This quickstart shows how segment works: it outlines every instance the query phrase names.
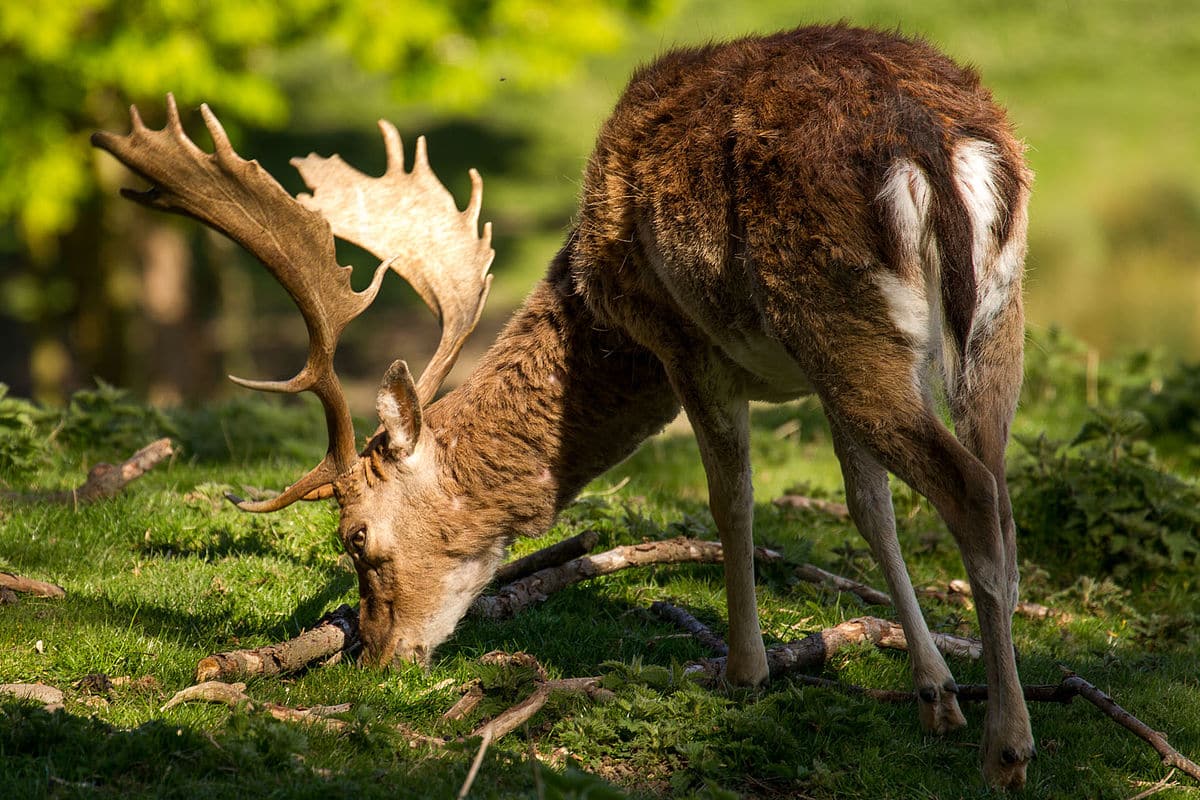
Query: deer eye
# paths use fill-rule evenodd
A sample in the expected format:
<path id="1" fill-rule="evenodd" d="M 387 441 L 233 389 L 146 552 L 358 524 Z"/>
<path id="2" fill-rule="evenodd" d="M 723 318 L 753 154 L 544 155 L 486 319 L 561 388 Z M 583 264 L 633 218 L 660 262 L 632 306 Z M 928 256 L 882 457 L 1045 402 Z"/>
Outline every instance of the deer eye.
<path id="1" fill-rule="evenodd" d="M 352 532 L 347 538 L 347 547 L 351 554 L 356 556 L 360 556 L 364 553 L 367 536 L 366 529 L 364 525 Z"/>

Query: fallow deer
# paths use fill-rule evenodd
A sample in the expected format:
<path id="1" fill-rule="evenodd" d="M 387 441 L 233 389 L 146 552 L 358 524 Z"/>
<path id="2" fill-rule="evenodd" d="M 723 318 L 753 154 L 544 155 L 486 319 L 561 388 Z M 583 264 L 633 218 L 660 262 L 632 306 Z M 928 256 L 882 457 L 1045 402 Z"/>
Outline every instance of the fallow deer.
<path id="1" fill-rule="evenodd" d="M 131 134 L 95 133 L 93 140 L 151 183 L 149 191 L 124 194 L 149 206 L 190 215 L 232 237 L 260 259 L 296 300 L 311 336 L 307 363 L 291 381 L 238 383 L 264 391 L 313 391 L 322 400 L 329 430 L 328 453 L 314 470 L 270 501 L 238 503 L 245 511 L 275 511 L 330 485 L 340 507 L 339 534 L 359 574 L 363 661 L 428 660 L 493 574 L 513 537 L 541 534 L 587 482 L 618 462 L 684 409 L 699 441 L 714 517 L 724 549 L 729 622 L 728 680 L 753 686 L 768 677 L 755 600 L 747 402 L 817 394 L 829 419 L 853 517 L 881 566 L 908 639 L 922 725 L 939 734 L 963 725 L 954 679 L 932 641 L 900 553 L 888 480 L 891 471 L 930 500 L 958 543 L 976 600 L 990 689 L 982 747 L 985 777 L 995 787 L 1021 787 L 1034 746 L 1014 659 L 1010 620 L 1019 589 L 1013 521 L 1005 480 L 1004 452 L 1022 375 L 1023 317 L 1021 289 L 1030 178 L 1019 141 L 978 77 L 922 41 L 844 26 L 810 28 L 671 52 L 637 72 L 601 132 L 586 171 L 580 212 L 547 273 L 464 384 L 434 401 L 440 385 L 479 315 L 490 285 L 490 227 L 478 232 L 482 180 L 473 170 L 471 201 L 462 213 L 429 168 L 423 138 L 408 173 L 398 132 L 381 121 L 389 164 L 382 178 L 367 177 L 336 157 L 293 160 L 313 194 L 293 199 L 255 162 L 240 159 L 207 106 L 202 109 L 216 152 L 201 151 L 185 134 L 172 98 L 163 130 L 148 130 L 133 107 Z M 437 353 L 416 384 L 403 360 L 391 364 L 378 391 L 379 431 L 359 454 L 332 358 L 341 330 L 370 304 L 388 267 L 407 279 L 439 318 L 444 331 Z M 366 291 L 356 293 L 334 254 L 334 236 L 356 243 L 383 260 Z M 941 383 L 958 437 L 944 426 L 932 397 Z"/>

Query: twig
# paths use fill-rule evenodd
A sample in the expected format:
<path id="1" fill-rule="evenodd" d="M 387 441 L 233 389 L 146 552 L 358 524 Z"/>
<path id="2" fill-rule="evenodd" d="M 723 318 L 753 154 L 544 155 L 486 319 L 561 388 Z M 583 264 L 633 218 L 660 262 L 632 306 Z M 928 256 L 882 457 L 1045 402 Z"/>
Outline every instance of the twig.
<path id="1" fill-rule="evenodd" d="M 557 566 L 585 555 L 595 548 L 599 540 L 599 534 L 595 531 L 589 530 L 520 558 L 501 566 L 493 579 L 492 583 L 504 585 L 526 577 L 546 568 Z"/>
<path id="2" fill-rule="evenodd" d="M 55 584 L 32 579 L 6 572 L 0 572 L 0 587 L 16 592 L 26 593 L 41 597 L 58 599 L 67 596 L 64 588 Z"/>
<path id="3" fill-rule="evenodd" d="M 1120 706 L 1108 695 L 1078 675 L 1070 674 L 1057 685 L 1023 685 L 1023 696 L 1027 702 L 1048 702 L 1068 704 L 1077 696 L 1085 699 L 1111 719 L 1152 746 L 1160 756 L 1164 765 L 1180 771 L 1200 782 L 1200 766 L 1183 755 L 1169 744 L 1164 734 L 1154 730 Z M 915 692 L 871 689 L 802 674 L 790 677 L 801 682 L 833 689 L 850 694 L 867 696 L 882 702 L 903 703 L 916 703 Z M 986 684 L 959 684 L 956 698 L 961 702 L 986 702 L 988 693 Z M 1138 796 L 1143 797 L 1158 792 L 1160 787 Z"/>
<path id="4" fill-rule="evenodd" d="M 1129 800 L 1143 800 L 1169 787 L 1175 785 L 1170 783 L 1171 779 L 1174 775 L 1176 770 L 1173 767 L 1163 778 L 1143 791 L 1129 798 Z"/>
<path id="5" fill-rule="evenodd" d="M 825 500 L 794 494 L 785 494 L 776 498 L 771 502 L 778 507 L 819 511 L 841 519 L 848 519 L 850 515 L 847 505 L 838 502 Z"/>
<path id="6" fill-rule="evenodd" d="M 501 588 L 496 594 L 477 598 L 470 607 L 470 614 L 489 619 L 504 619 L 546 599 L 550 595 L 578 582 L 632 567 L 671 563 L 719 563 L 724 559 L 720 543 L 678 537 L 673 539 L 617 547 L 599 554 L 583 556 L 561 565 L 544 569 Z M 762 551 L 769 558 L 777 559 L 781 557 L 772 551 Z"/>
<path id="7" fill-rule="evenodd" d="M 74 489 L 59 491 L 44 491 L 28 493 L 5 492 L 3 496 L 7 499 L 23 502 L 37 502 L 85 504 L 112 497 L 120 493 L 126 485 L 139 478 L 162 461 L 174 454 L 174 449 L 170 438 L 161 438 L 144 447 L 120 464 L 98 463 L 91 469 L 85 482 Z"/>
<path id="8" fill-rule="evenodd" d="M 313 628 L 286 642 L 250 649 L 215 654 L 204 658 L 197 664 L 195 680 L 201 682 L 233 677 L 259 675 L 270 675 L 299 670 L 315 662 L 354 648 L 357 644 L 358 611 L 347 605 L 343 605 L 321 618 Z"/>
<path id="9" fill-rule="evenodd" d="M 255 701 L 244 693 L 245 683 L 230 684 L 219 681 L 209 681 L 181 689 L 159 710 L 164 711 L 185 702 L 206 702 L 219 703 L 235 708 L 243 705 L 247 710 L 265 713 L 281 721 L 311 724 L 335 733 L 342 733 L 349 729 L 350 723 L 327 715 L 348 712 L 351 707 L 349 703 L 330 706 L 316 706 L 308 708 L 295 708 L 274 703 Z M 421 744 L 440 747 L 446 744 L 444 739 L 428 736 L 415 731 L 402 724 L 393 726 L 396 731 L 407 738 L 410 746 Z"/>
<path id="10" fill-rule="evenodd" d="M 459 800 L 464 800 L 468 795 L 471 787 L 478 773 L 484 757 L 493 737 L 493 727 L 489 723 L 484 729 L 480 746 L 470 768 L 464 783 L 457 796 Z"/>
<path id="11" fill-rule="evenodd" d="M 493 732 L 494 739 L 498 739 L 519 728 L 535 715 L 546 703 L 554 693 L 583 693 L 595 699 L 606 699 L 612 694 L 600 687 L 601 678 L 597 676 L 590 677 L 568 678 L 537 681 L 535 690 L 523 700 L 475 729 L 470 736 L 475 737 L 482 736 L 489 727 Z"/>
<path id="12" fill-rule="evenodd" d="M 728 647 L 724 640 L 686 610 L 665 601 L 656 601 L 650 606 L 650 610 L 658 616 L 687 632 L 716 656 L 728 656 Z"/>

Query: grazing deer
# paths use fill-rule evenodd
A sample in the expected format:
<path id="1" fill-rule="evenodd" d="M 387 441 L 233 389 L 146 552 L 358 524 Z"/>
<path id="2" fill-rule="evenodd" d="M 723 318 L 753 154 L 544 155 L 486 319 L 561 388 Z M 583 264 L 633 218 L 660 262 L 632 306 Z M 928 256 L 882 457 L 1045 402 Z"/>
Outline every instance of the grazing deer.
<path id="1" fill-rule="evenodd" d="M 133 107 L 131 134 L 96 133 L 92 140 L 150 182 L 150 190 L 124 194 L 149 206 L 190 215 L 232 237 L 260 259 L 298 303 L 311 337 L 307 364 L 288 382 L 237 382 L 261 391 L 314 392 L 324 405 L 330 444 L 320 465 L 272 500 L 237 503 L 246 511 L 271 512 L 331 490 L 341 509 L 339 534 L 360 576 L 362 660 L 429 659 L 492 576 L 514 537 L 541 534 L 582 487 L 685 409 L 698 440 L 724 555 L 729 622 L 728 680 L 753 685 L 768 677 L 754 588 L 748 402 L 817 394 L 828 416 L 853 518 L 880 563 L 908 639 L 922 725 L 938 734 L 963 725 L 953 677 L 932 642 L 898 547 L 887 473 L 895 473 L 931 501 L 958 542 L 979 611 L 989 691 L 983 746 L 984 773 L 993 786 L 1020 788 L 1034 747 L 1014 659 L 1010 620 L 1019 591 L 1013 520 L 1005 481 L 1004 452 L 1022 375 L 1023 319 L 1021 288 L 1030 177 L 1011 127 L 978 78 L 922 41 L 835 25 L 672 52 L 637 72 L 601 132 L 586 172 L 580 213 L 550 269 L 464 384 L 434 402 L 435 394 L 479 315 L 490 285 L 490 227 L 478 233 L 482 180 L 472 171 L 472 197 L 463 213 L 429 169 L 423 138 L 409 173 L 396 129 L 381 122 L 389 164 L 382 178 L 367 177 L 334 156 L 293 160 L 313 194 L 293 199 L 255 162 L 240 159 L 207 106 L 202 109 L 216 152 L 201 151 L 185 134 L 172 98 L 164 130 L 148 130 Z M 389 267 L 409 281 L 442 322 L 438 351 L 417 383 L 402 360 L 388 368 L 376 400 L 382 426 L 360 455 L 332 362 L 341 330 L 369 305 Z M 334 254 L 334 235 L 356 243 L 382 260 L 367 290 L 355 292 Z M 930 388 L 941 378 L 958 438 L 940 420 Z"/>

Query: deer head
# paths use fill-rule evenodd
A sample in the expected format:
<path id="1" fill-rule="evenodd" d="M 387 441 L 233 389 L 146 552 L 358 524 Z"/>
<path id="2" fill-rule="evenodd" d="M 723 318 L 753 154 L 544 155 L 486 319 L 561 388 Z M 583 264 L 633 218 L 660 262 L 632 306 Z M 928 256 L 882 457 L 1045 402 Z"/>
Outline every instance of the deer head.
<path id="1" fill-rule="evenodd" d="M 451 629 L 494 564 L 475 568 L 427 563 L 439 557 L 429 543 L 443 537 L 450 516 L 438 512 L 453 503 L 438 486 L 436 448 L 422 434 L 422 406 L 431 401 L 480 316 L 491 283 L 490 223 L 477 233 L 483 182 L 473 169 L 471 199 L 463 213 L 429 167 L 424 140 L 418 139 L 414 170 L 405 172 L 401 139 L 392 124 L 380 123 L 388 157 L 385 175 L 374 179 L 346 165 L 339 157 L 293 159 L 313 194 L 293 198 L 256 162 L 238 157 L 216 116 L 204 105 L 200 109 L 215 146 L 212 154 L 201 149 L 185 134 L 173 96 L 167 95 L 167 123 L 160 131 L 146 128 L 135 105 L 131 110 L 131 132 L 124 136 L 98 131 L 91 140 L 150 183 L 146 191 L 123 190 L 122 195 L 150 207 L 191 216 L 232 238 L 257 257 L 293 298 L 308 328 L 309 348 L 305 366 L 287 381 L 232 380 L 254 390 L 293 393 L 310 390 L 321 400 L 328 429 L 328 448 L 322 462 L 274 498 L 256 503 L 230 497 L 245 512 L 275 512 L 299 500 L 335 496 L 340 508 L 339 535 L 358 572 L 361 598 L 360 625 L 364 661 L 384 664 L 396 656 L 424 660 Z M 404 361 L 398 359 L 387 370 L 376 397 L 381 426 L 360 455 L 356 447 L 351 415 L 332 362 L 341 331 L 371 304 L 389 268 L 408 280 L 441 322 L 442 334 L 436 353 L 416 383 Z M 334 235 L 361 246 L 381 260 L 369 286 L 360 293 L 351 289 L 350 268 L 336 264 Z"/>

